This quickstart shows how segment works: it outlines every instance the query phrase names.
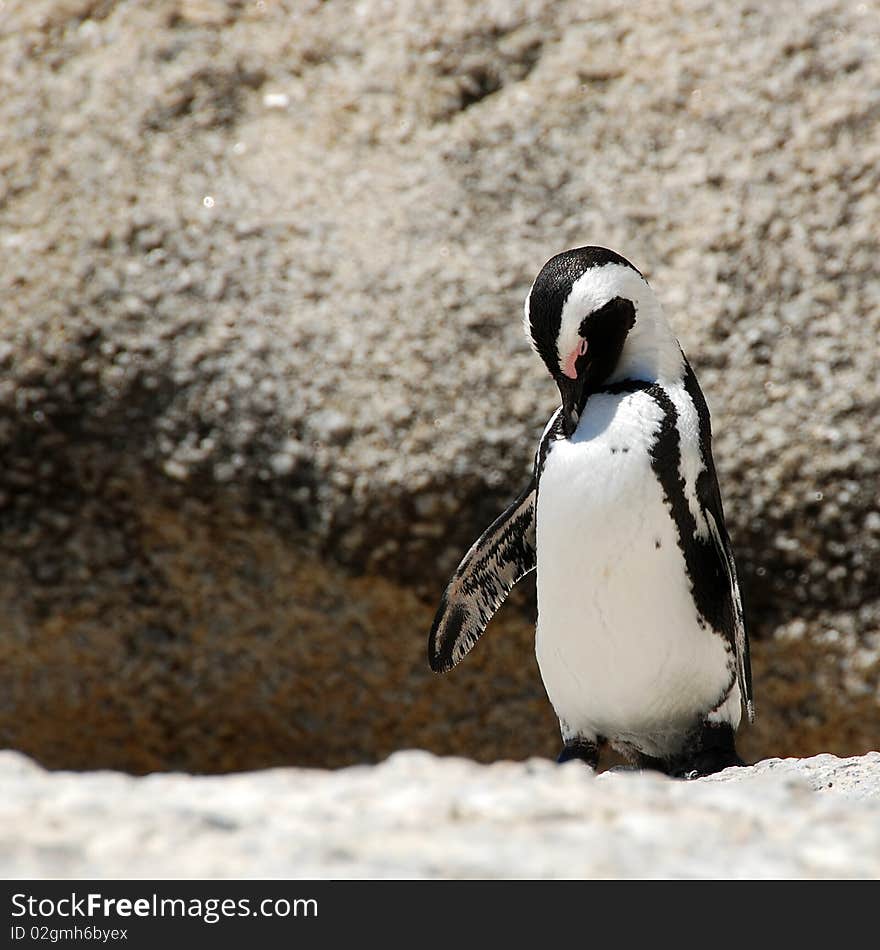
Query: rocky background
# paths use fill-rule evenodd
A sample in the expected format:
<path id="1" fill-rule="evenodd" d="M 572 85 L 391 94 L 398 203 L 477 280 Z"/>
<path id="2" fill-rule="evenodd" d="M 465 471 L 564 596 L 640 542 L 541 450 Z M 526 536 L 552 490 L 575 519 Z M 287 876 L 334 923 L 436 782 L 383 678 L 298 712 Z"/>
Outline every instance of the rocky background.
<path id="1" fill-rule="evenodd" d="M 476 651 L 448 678 L 428 673 L 424 645 L 439 590 L 464 550 L 526 479 L 536 440 L 554 404 L 554 388 L 521 336 L 521 301 L 542 262 L 566 246 L 599 242 L 622 252 L 649 276 L 699 374 L 714 414 L 716 459 L 748 605 L 759 720 L 741 739 L 748 758 L 876 749 L 880 732 L 880 380 L 877 345 L 880 328 L 880 16 L 875 3 L 787 0 L 772 4 L 555 0 L 295 2 L 16 0 L 0 5 L 0 743 L 52 767 L 220 772 L 280 764 L 330 767 L 371 762 L 409 746 L 489 760 L 556 754 L 558 733 L 534 664 L 529 585 L 505 607 Z"/>

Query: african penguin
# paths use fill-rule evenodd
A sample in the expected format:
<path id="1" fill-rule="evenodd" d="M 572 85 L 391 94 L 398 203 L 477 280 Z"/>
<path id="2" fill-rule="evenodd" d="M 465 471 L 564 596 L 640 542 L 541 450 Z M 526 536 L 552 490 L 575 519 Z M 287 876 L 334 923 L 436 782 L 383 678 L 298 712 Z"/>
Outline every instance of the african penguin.
<path id="1" fill-rule="evenodd" d="M 445 590 L 430 633 L 428 650 L 431 669 L 447 672 L 469 652 L 516 581 L 537 567 L 536 655 L 544 685 L 560 722 L 564 748 L 558 760 L 579 759 L 595 768 L 606 743 L 637 765 L 691 778 L 742 763 L 733 743 L 743 706 L 754 721 L 749 651 L 736 572 L 712 456 L 709 410 L 695 375 L 643 274 L 619 254 L 601 247 L 580 247 L 554 256 L 541 269 L 525 300 L 525 332 L 559 388 L 562 403 L 547 424 L 537 450 L 532 479 L 521 494 L 470 548 Z"/>

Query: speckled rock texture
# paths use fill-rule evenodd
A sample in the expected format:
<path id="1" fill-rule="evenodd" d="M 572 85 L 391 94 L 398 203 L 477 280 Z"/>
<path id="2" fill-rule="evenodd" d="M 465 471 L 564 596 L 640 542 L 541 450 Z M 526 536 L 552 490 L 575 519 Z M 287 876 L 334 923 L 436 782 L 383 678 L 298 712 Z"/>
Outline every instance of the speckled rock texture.
<path id="1" fill-rule="evenodd" d="M 0 754 L 0 875 L 6 878 L 248 878 L 877 878 L 880 874 L 880 752 L 843 760 L 827 754 L 808 759 L 773 759 L 690 783 L 649 774 L 606 773 L 596 778 L 577 762 L 560 767 L 544 759 L 481 765 L 462 759 L 439 759 L 423 752 L 400 752 L 381 764 L 336 771 L 283 769 L 221 777 L 159 775 L 137 778 L 111 773 L 47 773 L 19 754 Z"/>
<path id="2" fill-rule="evenodd" d="M 334 765 L 371 761 L 410 745 L 486 759 L 554 754 L 558 736 L 532 657 L 528 584 L 462 668 L 444 680 L 429 677 L 423 651 L 435 599 L 462 552 L 523 483 L 555 392 L 521 334 L 521 301 L 543 260 L 564 247 L 595 242 L 619 249 L 648 275 L 697 370 L 715 415 L 716 457 L 752 626 L 759 722 L 741 741 L 747 757 L 870 750 L 880 735 L 880 426 L 880 277 L 880 22 L 873 5 L 831 0 L 669 4 L 566 0 L 290 2 L 35 0 L 0 9 L 0 745 L 21 749 L 56 767 L 223 771 L 277 764 Z"/>

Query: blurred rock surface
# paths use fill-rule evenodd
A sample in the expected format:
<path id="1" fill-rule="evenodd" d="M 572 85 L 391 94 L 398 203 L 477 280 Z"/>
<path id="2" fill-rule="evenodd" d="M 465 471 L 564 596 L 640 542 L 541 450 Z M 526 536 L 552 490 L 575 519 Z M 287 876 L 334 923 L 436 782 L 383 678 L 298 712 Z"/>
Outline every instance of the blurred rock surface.
<path id="1" fill-rule="evenodd" d="M 462 759 L 438 759 L 424 752 L 400 752 L 381 764 L 335 771 L 281 769 L 232 776 L 194 777 L 171 774 L 136 778 L 112 773 L 47 773 L 19 754 L 0 754 L 0 783 L 12 792 L 0 800 L 0 873 L 6 878 L 512 878 L 876 878 L 880 873 L 880 753 L 845 760 L 826 754 L 809 759 L 770 760 L 688 784 L 649 774 L 606 773 L 595 780 L 578 762 L 561 767 L 542 759 L 481 765 Z"/>

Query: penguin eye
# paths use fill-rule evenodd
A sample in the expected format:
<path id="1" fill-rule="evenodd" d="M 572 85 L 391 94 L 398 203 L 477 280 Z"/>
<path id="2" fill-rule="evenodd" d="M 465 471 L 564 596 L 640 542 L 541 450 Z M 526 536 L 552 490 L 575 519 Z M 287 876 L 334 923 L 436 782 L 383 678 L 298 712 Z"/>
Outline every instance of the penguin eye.
<path id="1" fill-rule="evenodd" d="M 586 316 L 580 324 L 579 331 L 580 335 L 586 335 L 589 327 L 593 333 L 611 328 L 618 324 L 622 325 L 627 333 L 635 323 L 635 310 L 632 301 L 619 297 L 614 297 L 604 305 Z"/>
<path id="2" fill-rule="evenodd" d="M 586 354 L 588 346 L 587 339 L 581 338 L 577 350 L 578 356 L 582 356 Z"/>

